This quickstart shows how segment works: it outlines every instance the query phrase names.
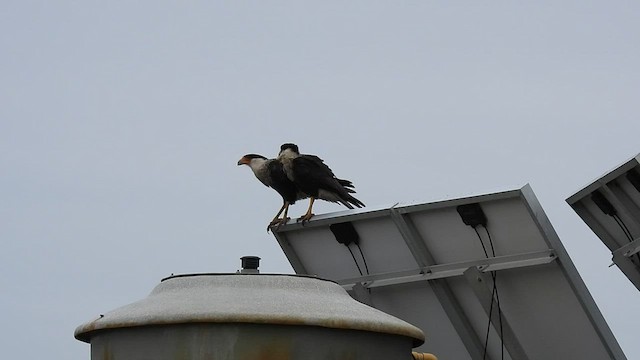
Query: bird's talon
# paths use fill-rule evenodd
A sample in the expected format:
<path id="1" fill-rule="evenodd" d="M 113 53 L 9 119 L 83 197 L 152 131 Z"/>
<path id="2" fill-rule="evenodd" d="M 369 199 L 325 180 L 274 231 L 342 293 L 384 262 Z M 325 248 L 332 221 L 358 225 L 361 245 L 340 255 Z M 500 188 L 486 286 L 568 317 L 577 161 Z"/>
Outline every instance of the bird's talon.
<path id="1" fill-rule="evenodd" d="M 271 230 L 278 230 L 280 227 L 281 226 L 286 224 L 290 218 L 288 217 L 284 218 L 282 218 L 274 219 L 267 227 L 267 232 L 269 232 Z"/>
<path id="2" fill-rule="evenodd" d="M 310 220 L 314 215 L 315 214 L 305 214 L 305 215 L 297 219 L 297 222 L 302 222 L 303 227 L 304 225 L 304 224 Z"/>

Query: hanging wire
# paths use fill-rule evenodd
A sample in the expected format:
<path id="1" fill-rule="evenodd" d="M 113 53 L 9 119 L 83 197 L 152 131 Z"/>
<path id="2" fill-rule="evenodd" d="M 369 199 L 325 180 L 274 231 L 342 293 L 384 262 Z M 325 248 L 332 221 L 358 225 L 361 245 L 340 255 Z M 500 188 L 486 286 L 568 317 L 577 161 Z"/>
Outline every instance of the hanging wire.
<path id="1" fill-rule="evenodd" d="M 363 273 L 357 261 L 353 252 L 349 246 L 347 244 L 346 248 L 347 247 L 351 255 L 358 270 L 361 276 L 363 276 Z"/>
<path id="2" fill-rule="evenodd" d="M 493 283 L 492 298 L 495 292 L 496 303 L 498 307 L 499 317 L 499 325 L 501 344 L 501 359 L 504 359 L 504 336 L 502 318 L 503 318 L 500 303 L 499 294 L 497 286 L 497 274 L 494 270 L 492 273 Z M 488 237 L 490 244 L 493 258 L 496 256 L 494 246 L 491 235 L 487 227 L 483 226 Z"/>
<path id="3" fill-rule="evenodd" d="M 364 264 L 366 274 L 368 275 L 370 274 L 369 271 L 367 263 L 361 248 L 359 244 L 359 243 L 356 242 L 356 245 L 359 251 Z"/>
<path id="4" fill-rule="evenodd" d="M 489 333 L 494 302 L 496 303 L 499 320 L 499 332 L 501 343 L 501 359 L 504 360 L 504 335 L 502 321 L 502 313 L 500 305 L 498 288 L 497 287 L 497 274 L 494 270 L 490 272 L 493 283 L 490 307 L 489 312 L 489 320 L 487 327 L 484 346 L 483 360 L 486 358 L 487 353 Z M 481 244 L 486 258 L 489 258 L 489 254 L 480 234 L 476 227 L 473 227 Z M 491 235 L 486 226 L 483 226 L 488 237 L 492 253 L 492 257 L 495 257 L 495 250 Z"/>
<path id="5" fill-rule="evenodd" d="M 489 335 L 491 322 L 491 316 L 493 309 L 494 302 L 493 299 L 492 300 L 490 304 L 489 317 L 489 322 L 487 323 L 485 339 L 483 355 L 483 360 L 486 358 L 487 352 Z M 493 293 L 492 294 L 492 298 L 493 298 Z"/>
<path id="6" fill-rule="evenodd" d="M 633 241 L 633 238 L 627 226 L 626 225 L 618 215 L 614 215 L 612 216 L 618 225 L 619 225 L 630 242 Z"/>
<path id="7" fill-rule="evenodd" d="M 481 244 L 486 258 L 489 258 L 489 256 L 486 248 L 480 234 L 477 229 L 477 227 L 475 227 L 473 228 L 476 233 Z"/>
<path id="8" fill-rule="evenodd" d="M 620 217 L 616 214 L 612 215 L 612 216 L 616 222 L 620 227 L 627 238 L 628 238 L 629 242 L 633 242 L 634 240 L 632 235 L 629 229 Z M 640 266 L 640 253 L 636 253 L 636 258 L 638 261 L 638 266 Z"/>

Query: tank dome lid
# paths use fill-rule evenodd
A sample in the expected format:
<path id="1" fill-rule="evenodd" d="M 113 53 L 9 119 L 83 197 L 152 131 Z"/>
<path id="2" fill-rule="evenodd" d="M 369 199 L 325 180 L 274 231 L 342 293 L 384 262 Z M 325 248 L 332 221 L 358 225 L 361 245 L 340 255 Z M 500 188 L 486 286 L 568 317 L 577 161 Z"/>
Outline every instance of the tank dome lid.
<path id="1" fill-rule="evenodd" d="M 287 325 L 316 326 L 330 328 L 367 331 L 391 334 L 412 338 L 415 347 L 421 345 L 425 338 L 423 332 L 413 325 L 352 299 L 342 287 L 331 281 L 306 276 L 292 275 L 196 274 L 174 276 L 164 279 L 153 290 L 147 298 L 116 309 L 78 327 L 75 331 L 75 338 L 88 343 L 94 333 L 102 330 L 145 326 L 196 323 L 241 323 Z"/>

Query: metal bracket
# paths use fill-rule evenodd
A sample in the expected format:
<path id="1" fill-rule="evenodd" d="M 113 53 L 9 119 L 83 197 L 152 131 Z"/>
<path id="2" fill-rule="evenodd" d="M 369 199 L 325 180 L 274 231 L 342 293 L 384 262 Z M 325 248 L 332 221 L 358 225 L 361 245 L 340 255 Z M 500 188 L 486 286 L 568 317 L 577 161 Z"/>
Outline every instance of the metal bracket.
<path id="1" fill-rule="evenodd" d="M 369 306 L 373 306 L 372 303 L 371 296 L 368 289 L 363 286 L 362 283 L 356 283 L 349 292 L 350 295 L 356 300 L 360 302 Z"/>
<path id="2" fill-rule="evenodd" d="M 555 252 L 549 249 L 549 250 L 514 255 L 510 255 L 478 260 L 436 265 L 423 267 L 417 270 L 382 273 L 341 280 L 337 282 L 347 289 L 357 283 L 366 283 L 366 288 L 380 287 L 412 282 L 432 280 L 458 276 L 461 276 L 470 267 L 478 268 L 485 272 L 531 266 L 545 264 L 552 262 L 557 258 Z"/>
<path id="3" fill-rule="evenodd" d="M 613 252 L 613 261 L 634 285 L 640 291 L 640 274 L 638 265 L 631 260 L 631 256 L 638 254 L 640 251 L 640 238 L 639 238 L 621 247 Z"/>
<path id="4" fill-rule="evenodd" d="M 640 252 L 640 238 L 638 238 L 633 241 L 621 247 L 614 251 L 613 250 L 614 257 L 616 254 L 620 254 L 623 256 L 630 257 Z"/>

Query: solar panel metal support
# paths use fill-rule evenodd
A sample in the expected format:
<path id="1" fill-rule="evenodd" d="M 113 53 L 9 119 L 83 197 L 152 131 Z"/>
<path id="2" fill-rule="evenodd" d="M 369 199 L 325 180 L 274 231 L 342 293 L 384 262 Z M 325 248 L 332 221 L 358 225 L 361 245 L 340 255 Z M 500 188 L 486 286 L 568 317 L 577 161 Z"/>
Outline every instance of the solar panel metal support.
<path id="1" fill-rule="evenodd" d="M 483 360 L 483 347 L 481 342 L 471 324 L 462 307 L 456 299 L 450 287 L 445 279 L 437 279 L 429 283 L 433 291 L 445 312 L 449 318 L 454 328 L 464 345 L 471 359 L 476 360 Z"/>
<path id="2" fill-rule="evenodd" d="M 390 208 L 390 214 L 393 221 L 417 263 L 421 267 L 425 267 L 436 263 L 433 257 L 426 246 L 425 242 L 422 239 L 411 220 L 403 215 L 395 208 Z"/>
<path id="3" fill-rule="evenodd" d="M 554 251 L 550 249 L 549 250 L 511 255 L 507 255 L 478 260 L 475 260 L 421 267 L 421 269 L 395 272 L 380 273 L 339 280 L 338 283 L 348 288 L 353 285 L 360 283 L 369 288 L 374 288 L 420 281 L 430 281 L 452 277 L 462 276 L 465 271 L 470 267 L 476 267 L 480 269 L 484 272 L 497 271 L 525 267 L 547 264 L 557 259 Z"/>
<path id="4" fill-rule="evenodd" d="M 614 252 L 614 256 L 617 252 L 617 254 L 627 257 L 630 257 L 640 252 L 640 238 L 636 238 L 631 242 L 621 247 L 615 251 Z"/>
<path id="5" fill-rule="evenodd" d="M 285 255 L 288 259 L 290 263 L 296 274 L 310 275 L 300 259 L 296 252 L 291 245 L 285 233 L 279 232 L 274 231 L 273 233 L 277 240 Z"/>
<path id="6" fill-rule="evenodd" d="M 640 290 L 640 272 L 638 272 L 638 265 L 635 264 L 631 258 L 634 255 L 640 252 L 640 237 L 632 242 L 626 245 L 621 247 L 617 250 L 612 252 L 613 256 L 612 260 L 628 278 L 637 289 Z"/>
<path id="7" fill-rule="evenodd" d="M 483 346 L 464 311 L 454 294 L 446 280 L 444 278 L 431 280 L 429 283 L 438 301 L 449 318 L 455 330 L 459 336 L 470 356 L 474 360 L 481 360 L 483 357 Z M 390 214 L 393 221 L 417 263 L 422 267 L 424 267 L 436 264 L 435 259 L 428 249 L 424 241 L 415 227 L 410 218 L 403 215 L 395 208 L 390 208 Z"/>
<path id="8" fill-rule="evenodd" d="M 528 360 L 529 358 L 512 329 L 507 318 L 502 314 L 502 318 L 500 318 L 501 311 L 495 304 L 496 300 L 493 297 L 490 287 L 493 286 L 493 281 L 490 276 L 482 272 L 476 267 L 469 267 L 464 273 L 465 278 L 490 319 L 492 325 L 497 333 L 500 334 L 500 328 L 496 325 L 499 324 L 502 328 L 504 346 L 512 359 L 524 360 Z"/>
<path id="9" fill-rule="evenodd" d="M 556 250 L 559 262 L 563 271 L 575 292 L 579 295 L 578 299 L 594 327 L 603 344 L 606 345 L 606 350 L 609 354 L 611 359 L 622 360 L 626 360 L 626 356 L 622 350 L 603 316 L 600 312 L 594 300 L 569 256 L 560 239 L 543 210 L 541 205 L 535 196 L 530 186 L 527 185 L 521 189 L 523 197 L 528 205 L 529 210 L 541 231 L 547 234 L 545 240 L 549 246 Z"/>
<path id="10" fill-rule="evenodd" d="M 582 203 L 577 203 L 572 205 L 575 212 L 584 220 L 594 233 L 598 234 L 602 242 L 610 249 L 616 249 L 620 246 L 618 242 L 614 236 L 609 232 L 600 219 L 595 216 L 590 212 L 587 209 Z"/>

